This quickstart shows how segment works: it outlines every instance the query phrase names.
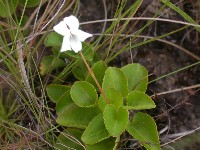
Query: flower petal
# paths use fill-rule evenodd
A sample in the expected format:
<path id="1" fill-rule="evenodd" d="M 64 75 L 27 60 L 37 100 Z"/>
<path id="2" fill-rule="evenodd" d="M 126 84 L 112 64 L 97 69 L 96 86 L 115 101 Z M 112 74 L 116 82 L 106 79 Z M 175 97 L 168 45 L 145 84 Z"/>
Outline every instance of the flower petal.
<path id="1" fill-rule="evenodd" d="M 61 21 L 61 22 L 54 26 L 53 28 L 55 31 L 56 32 L 59 34 L 64 36 L 70 34 L 70 32 L 66 25 L 64 21 Z"/>
<path id="2" fill-rule="evenodd" d="M 81 30 L 76 30 L 74 33 L 78 38 L 81 42 L 85 41 L 87 38 L 92 37 L 92 34 L 90 34 Z"/>
<path id="3" fill-rule="evenodd" d="M 68 30 L 72 31 L 77 30 L 79 27 L 79 23 L 78 19 L 74 16 L 70 15 L 72 16 L 66 17 L 64 18 L 64 22 L 67 24 L 70 29 Z"/>
<path id="4" fill-rule="evenodd" d="M 82 44 L 76 35 L 71 35 L 69 40 L 70 42 L 70 43 L 72 50 L 74 50 L 77 54 L 78 51 L 82 50 Z"/>
<path id="5" fill-rule="evenodd" d="M 61 48 L 61 52 L 68 51 L 66 50 L 71 50 L 70 43 L 69 38 L 70 40 L 70 35 L 66 35 L 65 37 L 64 35 L 63 42 Z"/>

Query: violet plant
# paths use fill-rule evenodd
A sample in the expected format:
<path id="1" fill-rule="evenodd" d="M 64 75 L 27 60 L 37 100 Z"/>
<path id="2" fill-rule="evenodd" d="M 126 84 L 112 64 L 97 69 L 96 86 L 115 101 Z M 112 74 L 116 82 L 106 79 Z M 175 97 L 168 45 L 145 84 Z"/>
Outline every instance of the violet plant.
<path id="1" fill-rule="evenodd" d="M 83 149 L 91 150 L 102 149 L 110 150 L 118 147 L 121 135 L 126 131 L 136 139 L 143 146 L 148 150 L 159 150 L 160 146 L 157 129 L 155 122 L 150 115 L 137 111 L 140 110 L 151 109 L 156 107 L 154 101 L 149 96 L 145 94 L 148 82 L 148 72 L 144 67 L 137 63 L 129 64 L 121 68 L 114 67 L 110 67 L 102 60 L 94 62 L 91 68 L 86 54 L 82 52 L 82 42 L 93 35 L 78 29 L 79 25 L 78 19 L 74 16 L 69 16 L 55 26 L 54 25 L 54 30 L 59 34 L 53 33 L 47 37 L 46 44 L 51 46 L 53 39 L 59 38 L 61 42 L 60 41 L 61 52 L 71 50 L 80 55 L 85 65 L 82 69 L 88 70 L 85 76 L 85 78 L 75 82 L 71 86 L 56 84 L 51 84 L 47 86 L 47 94 L 52 101 L 56 103 L 57 123 L 66 128 L 58 138 L 55 148 L 58 149 L 66 149 L 71 148 L 80 150 Z M 135 111 L 133 118 L 130 121 L 129 116 L 130 109 Z M 66 137 L 65 134 L 70 134 L 73 138 Z M 63 35 L 62 39 L 58 34 Z M 90 52 L 93 50 L 90 46 Z"/>

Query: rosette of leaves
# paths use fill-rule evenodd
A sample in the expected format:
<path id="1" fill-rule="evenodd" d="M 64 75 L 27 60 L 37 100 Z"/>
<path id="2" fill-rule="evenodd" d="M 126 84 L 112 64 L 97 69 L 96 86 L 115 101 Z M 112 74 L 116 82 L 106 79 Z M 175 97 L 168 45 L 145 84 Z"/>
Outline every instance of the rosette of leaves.
<path id="1" fill-rule="evenodd" d="M 60 149 L 67 149 L 67 145 L 75 149 L 100 150 L 104 149 L 109 150 L 116 149 L 118 145 L 121 135 L 126 131 L 130 133 L 140 144 L 148 150 L 160 150 L 160 146 L 156 124 L 152 117 L 145 113 L 138 112 L 138 110 L 151 109 L 156 107 L 153 101 L 149 96 L 145 94 L 148 82 L 148 73 L 146 69 L 139 64 L 130 64 L 120 68 L 112 67 L 108 67 L 103 61 L 99 61 L 92 66 L 92 69 L 106 96 L 102 95 L 97 87 L 90 74 L 87 74 L 86 79 L 81 81 L 76 81 L 72 86 L 58 85 L 51 84 L 47 88 L 47 94 L 52 101 L 56 103 L 56 109 L 58 116 L 56 121 L 60 125 L 64 126 L 76 140 L 72 145 L 72 140 L 69 140 L 69 137 L 64 137 L 60 135 L 55 146 L 56 148 L 63 147 Z M 132 120 L 129 120 L 129 110 L 137 110 L 137 113 L 135 113 Z M 72 128 L 74 132 L 71 132 Z"/>

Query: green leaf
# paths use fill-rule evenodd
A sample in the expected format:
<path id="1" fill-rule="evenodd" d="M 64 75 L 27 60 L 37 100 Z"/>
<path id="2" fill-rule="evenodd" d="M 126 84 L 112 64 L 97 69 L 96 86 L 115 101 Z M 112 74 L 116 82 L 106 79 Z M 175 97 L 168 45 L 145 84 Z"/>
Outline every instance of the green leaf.
<path id="1" fill-rule="evenodd" d="M 12 15 L 15 11 L 18 4 L 19 0 L 1 0 L 0 3 L 0 16 L 6 18 L 4 17 L 8 17 Z"/>
<path id="2" fill-rule="evenodd" d="M 54 46 L 49 49 L 52 51 L 52 55 L 56 55 L 60 57 L 58 58 L 62 58 L 66 59 L 67 57 L 68 56 L 64 53 L 60 53 L 60 46 Z"/>
<path id="3" fill-rule="evenodd" d="M 92 107 L 96 105 L 98 96 L 97 95 L 95 88 L 90 83 L 83 81 L 78 81 L 76 82 L 75 82 L 71 88 L 71 89 L 70 93 L 73 100 L 78 106 L 83 107 Z"/>
<path id="4" fill-rule="evenodd" d="M 28 0 L 27 3 L 27 5 L 25 6 L 30 7 L 35 7 L 40 4 L 40 0 Z M 19 4 L 23 6 L 25 5 L 26 1 L 27 0 L 19 0 Z"/>
<path id="5" fill-rule="evenodd" d="M 45 46 L 48 46 L 46 47 L 51 46 L 57 46 L 61 47 L 63 39 L 63 36 L 55 32 L 51 32 L 45 39 L 45 43 L 44 41 Z"/>
<path id="6" fill-rule="evenodd" d="M 122 106 L 123 102 L 123 98 L 120 92 L 119 92 L 114 89 L 108 89 L 106 92 L 106 96 L 109 100 L 110 104 L 112 104 L 117 108 L 123 107 Z M 103 111 L 107 104 L 105 99 L 103 95 L 101 93 L 101 97 L 100 95 L 98 103 L 100 109 Z"/>
<path id="7" fill-rule="evenodd" d="M 96 63 L 100 61 L 101 61 L 99 54 L 98 55 L 96 51 L 92 51 L 94 52 L 93 60 L 91 62 L 92 67 L 95 63 Z"/>
<path id="8" fill-rule="evenodd" d="M 105 73 L 105 72 L 107 68 L 107 66 L 104 61 L 99 61 L 92 66 L 92 70 L 96 78 L 100 85 L 102 85 L 103 80 Z M 86 79 L 86 81 L 90 83 L 95 87 L 98 92 L 99 90 L 94 80 L 90 74 L 89 73 Z"/>
<path id="9" fill-rule="evenodd" d="M 111 136 L 117 137 L 118 136 L 122 134 L 122 132 L 124 132 L 128 122 L 128 112 L 127 110 L 122 108 L 116 109 L 115 105 L 109 104 L 105 107 L 105 109 L 103 113 L 104 121 L 106 128 Z"/>
<path id="10" fill-rule="evenodd" d="M 88 73 L 87 67 L 86 66 L 82 59 L 80 59 L 80 61 L 76 64 L 77 65 L 73 67 L 72 72 L 75 77 L 79 80 L 81 81 L 85 80 Z"/>
<path id="11" fill-rule="evenodd" d="M 40 66 L 40 71 L 41 75 L 44 75 L 56 69 L 66 66 L 66 63 L 61 59 L 55 56 L 51 55 L 49 56 L 47 56 L 43 58 L 41 63 Z"/>
<path id="12" fill-rule="evenodd" d="M 104 123 L 103 116 L 104 115 L 100 114 L 98 115 L 91 121 L 86 129 L 83 134 L 81 138 L 83 142 L 87 144 L 92 145 L 101 141 L 110 137 L 110 136 L 106 128 L 105 127 Z"/>
<path id="13" fill-rule="evenodd" d="M 115 139 L 117 138 L 111 137 L 95 144 L 91 145 L 86 145 L 86 149 L 89 150 L 113 150 L 115 145 Z"/>
<path id="14" fill-rule="evenodd" d="M 79 107 L 74 103 L 70 103 L 69 105 L 65 106 L 64 110 L 59 115 L 56 121 L 57 121 L 58 124 L 68 127 L 73 127 L 78 128 L 85 129 L 93 118 L 98 114 L 99 114 L 100 110 L 96 107 L 87 108 Z"/>
<path id="15" fill-rule="evenodd" d="M 144 67 L 139 64 L 131 64 L 127 65 L 121 68 L 121 71 L 124 73 L 128 80 L 128 85 L 129 91 L 135 90 L 145 92 L 147 88 L 148 80 L 148 72 L 145 67 Z"/>
<path id="16" fill-rule="evenodd" d="M 80 146 L 84 144 L 80 142 L 81 140 L 81 138 L 83 131 L 81 130 L 69 128 L 67 129 L 66 129 L 61 133 L 60 134 L 57 139 L 56 143 L 54 147 L 55 150 L 59 149 L 62 150 L 76 149 L 77 150 L 84 150 L 83 146 Z M 70 138 L 69 136 L 70 134 Z"/>
<path id="17" fill-rule="evenodd" d="M 107 90 L 111 88 L 112 88 L 118 91 L 122 94 L 123 97 L 126 97 L 128 93 L 128 83 L 127 79 L 121 70 L 115 67 L 110 67 L 106 70 L 105 75 L 103 81 L 102 87 L 104 92 L 106 93 Z"/>
<path id="18" fill-rule="evenodd" d="M 47 94 L 52 101 L 56 103 L 60 100 L 62 99 L 66 99 L 65 95 L 70 89 L 70 87 L 65 85 L 51 84 L 47 86 L 46 91 L 47 89 Z"/>
<path id="19" fill-rule="evenodd" d="M 147 114 L 139 112 L 133 117 L 133 119 L 131 123 L 128 123 L 127 128 L 126 128 L 129 133 L 137 140 L 148 150 L 160 150 L 160 144 L 159 142 L 157 128 L 155 122 L 152 117 Z"/>
<path id="20" fill-rule="evenodd" d="M 156 106 L 154 102 L 149 96 L 142 92 L 138 91 L 133 91 L 129 93 L 127 97 L 127 105 L 123 107 L 127 109 L 139 110 L 144 109 L 148 109 L 155 108 Z"/>
<path id="21" fill-rule="evenodd" d="M 55 107 L 56 111 L 56 112 L 58 115 L 64 111 L 66 106 L 72 103 L 73 103 L 73 101 L 70 94 L 70 93 L 69 89 L 68 91 L 64 93 L 65 94 L 60 97 L 62 98 L 59 98 L 58 102 L 56 104 L 56 109 Z"/>

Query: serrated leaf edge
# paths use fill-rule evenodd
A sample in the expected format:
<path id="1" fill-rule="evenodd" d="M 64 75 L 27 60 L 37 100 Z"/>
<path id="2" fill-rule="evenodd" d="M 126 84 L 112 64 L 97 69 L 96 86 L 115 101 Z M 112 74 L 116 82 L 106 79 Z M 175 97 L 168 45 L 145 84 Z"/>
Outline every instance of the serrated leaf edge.
<path id="1" fill-rule="evenodd" d="M 138 85 L 138 84 L 146 78 L 147 78 L 147 81 L 145 85 L 146 85 L 145 90 L 146 91 L 147 90 L 148 80 L 148 71 L 145 67 L 138 63 L 133 63 L 129 64 L 120 68 L 120 70 L 123 72 L 121 69 L 132 65 L 137 65 L 137 69 L 138 67 L 139 66 L 144 69 L 147 73 L 147 76 L 138 82 L 136 86 L 130 91 L 129 92 L 133 91 Z M 126 75 L 125 74 L 125 76 L 126 76 Z M 128 80 L 128 79 L 127 78 L 127 80 Z M 128 88 L 128 90 L 129 90 L 129 89 Z"/>
<path id="2" fill-rule="evenodd" d="M 127 101 L 126 105 L 123 106 L 124 110 L 125 109 L 131 110 L 129 109 L 134 110 L 139 110 L 148 109 L 152 109 L 156 107 L 155 103 L 151 98 L 150 96 L 143 92 L 139 91 L 134 90 L 136 91 L 132 91 L 128 93 L 127 97 L 127 99 L 129 95 L 134 92 L 138 93 L 142 93 L 151 99 L 151 103 L 152 101 L 154 103 L 154 107 L 150 108 L 139 108 L 132 106 L 128 106 L 128 101 Z"/>
<path id="3" fill-rule="evenodd" d="M 104 89 L 105 75 L 107 71 L 111 68 L 117 69 L 118 70 L 123 74 L 126 79 L 127 82 L 126 83 L 127 91 L 129 91 L 128 86 L 128 80 L 126 76 L 121 70 L 122 69 L 120 69 L 116 67 L 108 67 L 105 72 L 102 84 L 102 89 Z M 120 92 L 122 91 L 118 91 L 116 88 L 115 90 L 121 93 L 122 97 L 124 97 L 122 93 Z M 128 94 L 128 93 L 127 92 L 127 94 Z"/>
<path id="4" fill-rule="evenodd" d="M 87 143 L 85 144 L 92 145 L 102 141 L 103 140 L 104 140 L 110 137 L 110 135 L 107 137 L 105 137 L 100 139 L 95 142 L 96 143 L 90 144 Z M 91 121 L 88 125 L 85 130 L 86 130 L 89 125 L 90 125 L 93 120 L 94 119 L 96 119 L 94 118 L 98 116 L 99 115 L 103 115 L 101 113 L 97 115 L 91 120 Z M 82 139 L 82 137 L 85 131 L 84 131 L 81 137 L 81 141 Z M 105 126 L 105 123 L 104 124 Z M 107 128 L 106 127 L 106 129 L 107 129 Z M 109 132 L 108 131 L 108 133 L 109 133 Z"/>
<path id="5" fill-rule="evenodd" d="M 71 90 L 71 88 L 72 87 L 66 86 L 69 87 L 69 89 L 61 95 L 56 103 L 58 103 L 63 96 L 70 90 Z M 49 86 L 53 85 L 57 86 L 57 85 L 61 86 L 65 86 L 67 85 L 54 84 L 49 84 L 46 88 L 46 92 L 48 87 Z M 51 100 L 51 101 L 55 102 L 52 100 Z M 49 96 L 49 98 L 50 98 L 50 97 Z"/>
<path id="6" fill-rule="evenodd" d="M 142 138 L 143 136 L 140 134 L 139 133 L 137 130 L 135 130 L 141 138 L 142 139 L 143 139 L 143 141 L 135 139 L 141 143 L 141 145 L 142 145 L 146 148 L 145 144 L 142 144 L 147 142 L 149 142 L 144 140 L 146 139 Z M 138 112 L 149 117 L 153 123 L 156 128 L 156 131 L 158 131 L 157 128 L 157 126 L 154 120 L 151 116 L 146 113 Z M 127 130 L 128 124 L 132 125 L 132 122 L 129 121 L 126 128 L 126 131 L 128 131 L 130 135 L 131 134 L 134 138 L 134 136 Z M 156 132 L 156 136 L 158 141 L 159 142 L 159 139 L 158 132 Z M 157 143 L 159 146 L 160 146 L 160 143 Z M 155 143 L 155 144 L 156 144 L 156 143 Z"/>
<path id="7" fill-rule="evenodd" d="M 97 105 L 98 101 L 98 95 L 96 90 L 94 86 L 90 83 L 86 81 L 76 81 L 72 86 L 76 83 L 79 82 L 79 83 L 82 82 L 83 84 L 83 82 L 91 85 L 91 86 L 95 91 L 96 95 L 95 93 L 96 97 L 96 103 L 95 103 L 91 105 L 85 106 L 81 106 L 74 101 L 72 95 L 71 96 L 71 91 L 72 87 L 71 86 L 70 93 L 71 97 L 74 103 L 80 107 L 85 108 L 91 107 L 95 107 Z"/>
<path id="8" fill-rule="evenodd" d="M 93 72 L 93 69 L 98 63 L 103 62 L 107 68 L 108 68 L 105 62 L 101 60 L 97 62 L 92 66 L 91 70 L 92 69 Z M 91 75 L 88 73 L 86 77 L 86 83 L 87 81 L 87 80 Z M 107 69 L 106 68 L 106 70 L 107 70 Z"/>
<path id="9" fill-rule="evenodd" d="M 105 122 L 104 113 L 103 111 L 103 117 L 105 126 L 111 136 L 116 137 L 120 136 L 126 129 L 129 121 L 129 119 L 127 119 L 126 125 L 124 131 L 121 132 L 120 135 L 115 136 L 110 134 L 109 130 Z M 109 105 L 113 105 L 115 108 L 116 111 L 117 109 L 117 112 L 119 108 L 117 108 L 112 104 L 107 104 Z M 121 106 L 120 108 L 122 108 Z M 125 108 L 124 110 L 126 110 Z M 105 110 L 105 109 L 104 108 L 104 110 Z"/>

